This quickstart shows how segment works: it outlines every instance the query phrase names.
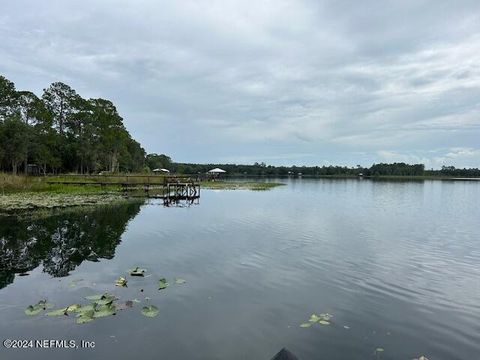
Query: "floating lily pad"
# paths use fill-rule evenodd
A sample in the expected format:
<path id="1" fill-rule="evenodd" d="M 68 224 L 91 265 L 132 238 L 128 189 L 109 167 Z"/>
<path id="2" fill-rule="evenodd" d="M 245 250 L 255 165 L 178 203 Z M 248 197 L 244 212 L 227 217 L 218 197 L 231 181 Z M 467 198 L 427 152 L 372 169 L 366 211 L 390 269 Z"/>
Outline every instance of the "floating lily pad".
<path id="1" fill-rule="evenodd" d="M 186 282 L 187 281 L 181 278 L 176 278 L 175 281 L 176 284 L 185 284 Z"/>
<path id="2" fill-rule="evenodd" d="M 105 305 L 113 302 L 116 298 L 115 296 L 108 293 L 105 293 L 101 295 L 94 295 L 86 297 L 86 299 L 93 301 L 98 304 L 101 305 Z"/>
<path id="3" fill-rule="evenodd" d="M 302 328 L 307 328 L 312 326 L 312 323 L 310 322 L 306 322 L 308 323 L 303 323 L 299 326 Z"/>
<path id="4" fill-rule="evenodd" d="M 106 317 L 107 316 L 115 315 L 116 311 L 116 309 L 114 305 L 112 304 L 108 304 L 110 305 L 104 305 L 97 308 L 93 315 L 94 318 Z"/>
<path id="5" fill-rule="evenodd" d="M 169 285 L 169 284 L 165 278 L 161 278 L 159 281 L 159 290 L 166 289 Z"/>
<path id="6" fill-rule="evenodd" d="M 89 322 L 94 320 L 94 312 L 93 310 L 89 310 L 89 311 L 82 312 L 82 313 L 78 315 L 76 319 L 76 323 L 81 324 Z"/>
<path id="7" fill-rule="evenodd" d="M 384 349 L 379 347 L 378 348 L 377 347 L 375 351 L 376 355 L 377 353 L 381 353 L 384 352 Z"/>
<path id="8" fill-rule="evenodd" d="M 115 285 L 121 287 L 126 287 L 127 285 L 127 281 L 124 277 L 120 277 L 116 280 Z"/>
<path id="9" fill-rule="evenodd" d="M 130 269 L 129 271 L 131 276 L 144 276 L 144 274 L 146 271 L 146 269 L 142 269 L 138 267 L 133 268 L 135 269 Z"/>
<path id="10" fill-rule="evenodd" d="M 39 314 L 44 308 L 37 305 L 29 305 L 25 310 L 25 314 L 31 316 L 33 316 Z"/>
<path id="11" fill-rule="evenodd" d="M 67 316 L 67 308 L 62 308 L 64 309 L 59 309 L 51 311 L 46 313 L 47 316 Z"/>
<path id="12" fill-rule="evenodd" d="M 40 300 L 37 304 L 33 305 L 29 305 L 25 310 L 25 314 L 31 316 L 37 315 L 38 314 L 43 310 L 53 308 L 53 304 L 47 303 L 46 300 Z"/>
<path id="13" fill-rule="evenodd" d="M 157 307 L 153 305 L 151 305 L 143 307 L 142 311 L 141 311 L 144 316 L 151 317 L 156 317 L 159 313 L 159 311 Z"/>
<path id="14" fill-rule="evenodd" d="M 78 312 L 81 308 L 82 306 L 79 304 L 71 304 L 73 305 L 69 305 L 66 309 L 67 312 Z"/>
<path id="15" fill-rule="evenodd" d="M 309 322 L 310 322 L 314 323 L 319 321 L 323 319 L 322 318 L 315 314 L 312 314 L 309 320 Z"/>
<path id="16" fill-rule="evenodd" d="M 76 312 L 78 312 L 80 314 L 86 313 L 91 311 L 95 311 L 96 307 L 96 303 L 92 303 L 94 304 L 90 304 L 84 305 L 77 309 Z"/>
<path id="17" fill-rule="evenodd" d="M 325 320 L 321 320 L 317 322 L 320 324 L 323 325 L 330 325 L 330 322 Z"/>

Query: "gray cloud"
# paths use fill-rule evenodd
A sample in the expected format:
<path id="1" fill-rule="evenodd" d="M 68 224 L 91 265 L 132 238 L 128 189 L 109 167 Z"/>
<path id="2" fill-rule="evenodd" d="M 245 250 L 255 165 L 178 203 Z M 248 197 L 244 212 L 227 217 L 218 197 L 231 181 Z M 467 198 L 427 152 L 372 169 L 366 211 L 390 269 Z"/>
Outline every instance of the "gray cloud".
<path id="1" fill-rule="evenodd" d="M 201 162 L 232 161 L 246 162 L 263 161 L 276 164 L 365 164 L 382 161 L 423 161 L 429 168 L 443 165 L 480 166 L 480 120 L 479 116 L 480 74 L 480 3 L 476 1 L 287 1 L 154 1 L 35 1 L 4 2 L 0 16 L 0 72 L 15 82 L 20 89 L 34 89 L 38 93 L 52 81 L 65 81 L 85 97 L 105 97 L 116 103 L 131 133 L 151 152 L 166 152 L 176 160 Z"/>

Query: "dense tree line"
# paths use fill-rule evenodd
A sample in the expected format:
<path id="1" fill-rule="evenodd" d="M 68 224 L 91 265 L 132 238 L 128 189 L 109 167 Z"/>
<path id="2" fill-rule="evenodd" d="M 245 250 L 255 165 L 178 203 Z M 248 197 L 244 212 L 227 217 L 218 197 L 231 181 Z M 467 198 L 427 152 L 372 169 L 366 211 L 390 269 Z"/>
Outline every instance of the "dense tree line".
<path id="1" fill-rule="evenodd" d="M 34 164 L 34 169 L 39 169 L 41 173 L 60 173 L 65 172 L 88 173 L 101 171 L 118 172 L 141 172 L 145 164 L 145 151 L 130 135 L 123 125 L 123 120 L 112 102 L 104 99 L 84 99 L 72 88 L 61 82 L 52 83 L 39 98 L 30 91 L 17 91 L 13 82 L 0 75 L 0 170 L 11 171 L 15 174 L 20 171 L 27 172 L 27 164 Z"/>
<path id="2" fill-rule="evenodd" d="M 444 167 L 440 170 L 425 170 L 424 164 L 410 164 L 402 163 L 384 164 L 386 163 L 374 164 L 368 168 L 357 165 L 356 167 L 334 166 L 274 166 L 263 163 L 256 163 L 252 165 L 222 164 L 200 164 L 178 163 L 171 163 L 163 166 L 177 173 L 184 174 L 203 174 L 214 168 L 221 168 L 227 172 L 226 176 L 297 176 L 301 174 L 303 176 L 357 176 L 361 175 L 366 176 L 436 176 L 459 177 L 480 177 L 480 170 L 475 168 L 469 169 L 456 169 L 454 166 Z"/>

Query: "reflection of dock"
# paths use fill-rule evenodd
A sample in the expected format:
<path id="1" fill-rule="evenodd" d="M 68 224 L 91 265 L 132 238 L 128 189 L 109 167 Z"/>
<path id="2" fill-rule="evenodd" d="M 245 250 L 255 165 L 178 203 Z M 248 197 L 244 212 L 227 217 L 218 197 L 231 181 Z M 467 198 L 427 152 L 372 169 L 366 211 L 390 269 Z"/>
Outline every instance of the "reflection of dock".
<path id="1" fill-rule="evenodd" d="M 152 181 L 134 182 L 94 181 L 47 181 L 48 184 L 84 186 L 99 186 L 104 190 L 108 188 L 117 187 L 121 188 L 123 195 L 128 196 L 135 192 L 142 191 L 145 197 L 151 198 L 164 199 L 164 205 L 177 204 L 181 201 L 192 204 L 200 198 L 200 185 L 197 181 L 192 181 L 188 178 L 174 177 L 164 177 L 162 182 Z M 155 178 L 151 180 L 157 180 Z"/>

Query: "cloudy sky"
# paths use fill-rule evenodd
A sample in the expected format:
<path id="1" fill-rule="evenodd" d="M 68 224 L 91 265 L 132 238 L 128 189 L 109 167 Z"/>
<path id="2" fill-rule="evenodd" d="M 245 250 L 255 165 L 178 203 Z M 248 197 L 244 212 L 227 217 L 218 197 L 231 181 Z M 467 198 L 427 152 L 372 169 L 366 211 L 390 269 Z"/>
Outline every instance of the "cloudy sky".
<path id="1" fill-rule="evenodd" d="M 252 1 L 148 0 L 14 1 L 0 0 L 0 73 L 16 83 L 17 89 L 30 89 L 39 95 L 52 81 L 65 81 L 84 97 L 104 97 L 114 102 L 133 136 L 150 152 L 166 153 L 178 162 L 222 162 L 312 165 L 338 164 L 351 166 L 393 161 L 420 162 L 435 168 L 445 165 L 480 167 L 480 1 L 405 0 L 389 1 L 256 0 Z"/>

